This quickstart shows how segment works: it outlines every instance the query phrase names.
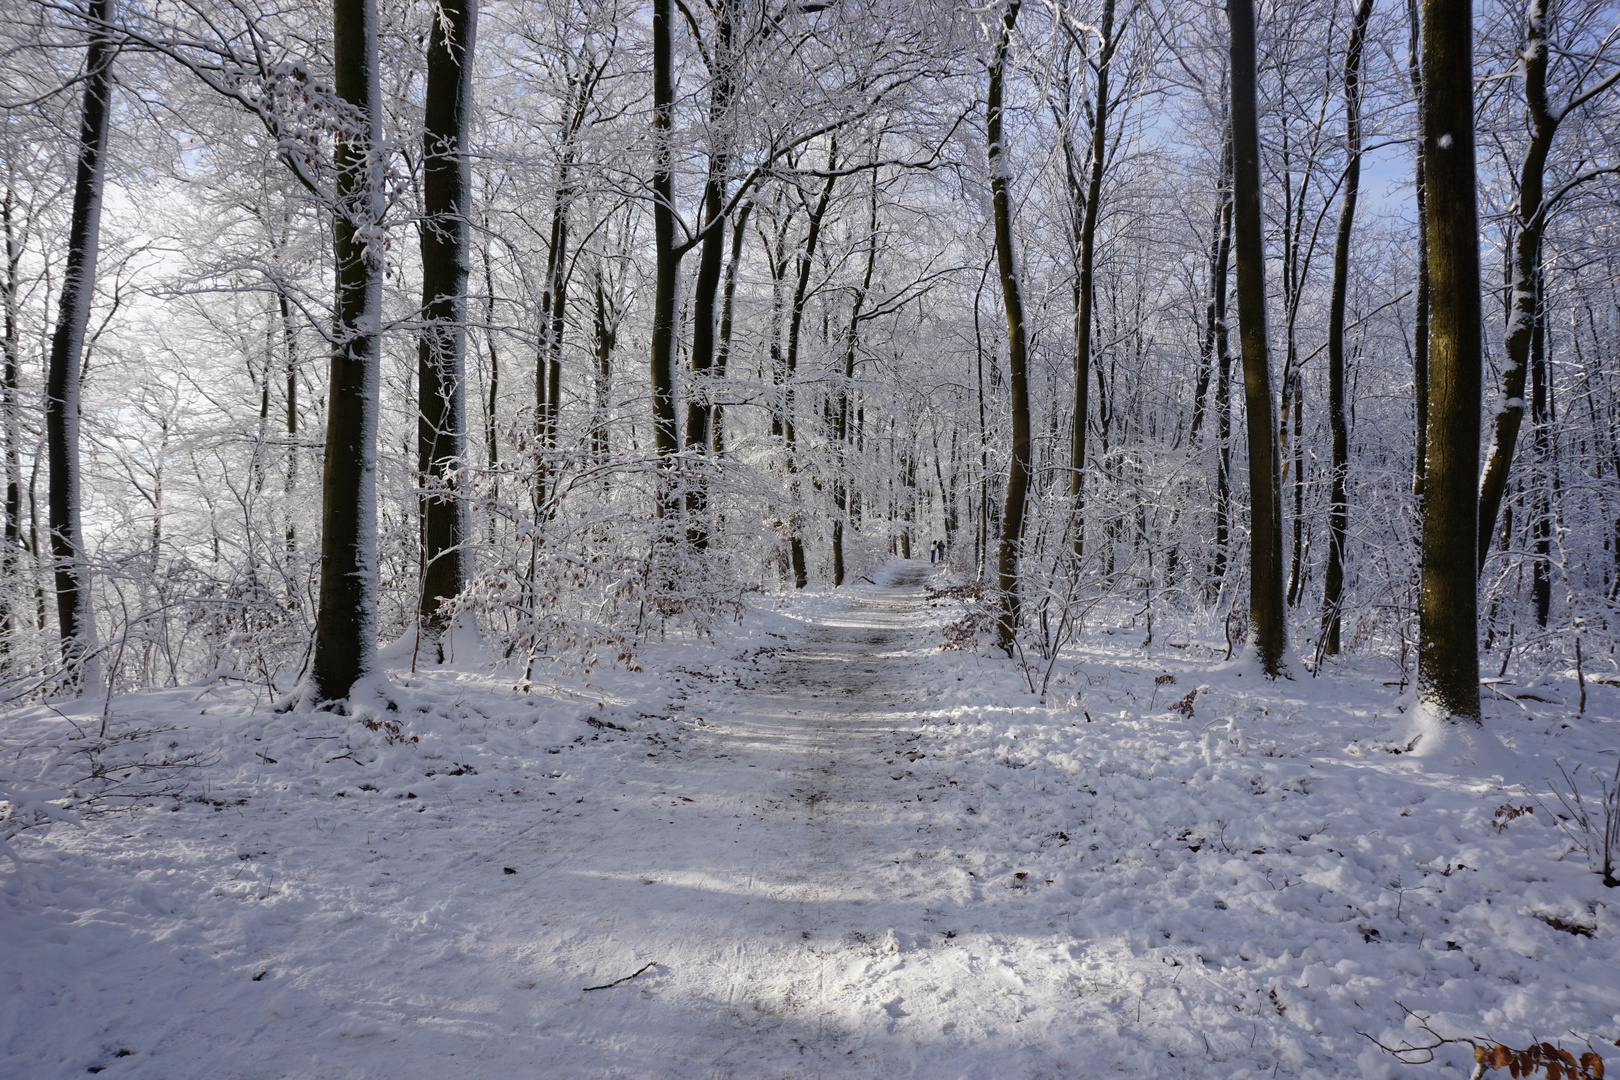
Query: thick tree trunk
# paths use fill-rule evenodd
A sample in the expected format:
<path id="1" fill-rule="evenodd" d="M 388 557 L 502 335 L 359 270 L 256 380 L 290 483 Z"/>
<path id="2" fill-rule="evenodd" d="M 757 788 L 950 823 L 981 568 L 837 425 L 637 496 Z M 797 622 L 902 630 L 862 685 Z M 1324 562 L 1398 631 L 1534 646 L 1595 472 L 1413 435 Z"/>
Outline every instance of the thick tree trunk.
<path id="1" fill-rule="evenodd" d="M 1003 14 L 1000 32 L 989 71 L 987 118 L 988 153 L 997 260 L 1008 330 L 1012 439 L 1006 497 L 1003 510 L 998 556 L 999 613 L 996 634 L 997 645 L 1011 657 L 1020 616 L 1019 561 L 1030 474 L 1031 431 L 1027 376 L 1027 345 L 1022 293 L 1013 244 L 1010 198 L 1010 173 L 1004 136 L 1003 98 L 1005 67 L 1021 0 L 1011 0 Z"/>
<path id="2" fill-rule="evenodd" d="M 352 117 L 334 147 L 334 184 L 337 200 L 334 216 L 334 346 L 330 361 L 328 420 L 324 451 L 320 595 L 311 672 L 313 696 L 322 702 L 347 699 L 355 683 L 375 670 L 377 638 L 376 469 L 380 348 L 381 289 L 383 280 L 382 190 L 379 130 L 380 102 L 376 0 L 335 0 L 333 8 L 335 87 L 338 98 L 350 108 Z"/>
<path id="3" fill-rule="evenodd" d="M 650 378 L 653 412 L 653 439 L 656 458 L 655 511 L 666 524 L 660 536 L 666 541 L 674 539 L 673 520 L 679 511 L 677 470 L 680 442 L 674 380 L 676 298 L 681 251 L 677 248 L 671 153 L 674 90 L 672 43 L 672 0 L 652 0 L 654 109 L 653 122 L 655 142 L 651 191 L 653 206 L 655 258 L 654 304 L 650 354 Z"/>
<path id="4" fill-rule="evenodd" d="M 84 97 L 67 259 L 61 288 L 59 314 L 49 354 L 45 407 L 46 442 L 49 461 L 48 518 L 66 688 L 76 692 L 92 691 L 101 683 L 89 569 L 82 528 L 79 448 L 81 359 L 95 285 L 115 50 L 108 27 L 113 0 L 91 0 Z"/>
<path id="5" fill-rule="evenodd" d="M 1230 26 L 1234 191 L 1234 234 L 1240 338 L 1244 380 L 1251 505 L 1250 644 L 1269 678 L 1284 674 L 1287 654 L 1287 627 L 1284 610 L 1282 530 L 1275 416 L 1270 382 L 1256 85 L 1256 50 L 1253 0 L 1226 0 Z"/>
<path id="6" fill-rule="evenodd" d="M 472 100 L 472 60 L 478 0 L 439 0 L 428 44 L 423 163 L 424 216 L 420 239 L 423 274 L 423 327 L 419 343 L 419 390 L 418 467 L 425 490 L 421 498 L 422 575 L 419 599 L 419 622 L 426 642 L 435 647 L 447 624 L 442 605 L 463 590 L 467 576 L 468 509 L 462 483 L 456 476 L 466 453 L 465 359 L 467 282 L 470 272 L 470 177 L 467 136 Z"/>
<path id="7" fill-rule="evenodd" d="M 1472 43 L 1473 18 L 1471 0 L 1423 0 L 1425 216 L 1432 293 L 1429 331 L 1430 397 L 1423 522 L 1418 670 L 1418 691 L 1423 707 L 1442 718 L 1480 724 L 1476 561 L 1457 554 L 1474 551 L 1478 543 L 1478 494 L 1482 347 L 1475 160 Z"/>
<path id="8" fill-rule="evenodd" d="M 1328 349 L 1329 371 L 1329 419 L 1331 431 L 1331 483 L 1329 525 L 1329 550 L 1324 582 L 1322 625 L 1324 655 L 1338 655 L 1341 649 L 1341 610 L 1344 590 L 1346 537 L 1348 526 L 1347 474 L 1349 465 L 1344 343 L 1350 249 L 1359 190 L 1361 159 L 1360 72 L 1366 30 L 1374 0 L 1358 0 L 1344 64 L 1347 163 L 1344 177 L 1342 202 L 1335 242 L 1329 316 Z"/>

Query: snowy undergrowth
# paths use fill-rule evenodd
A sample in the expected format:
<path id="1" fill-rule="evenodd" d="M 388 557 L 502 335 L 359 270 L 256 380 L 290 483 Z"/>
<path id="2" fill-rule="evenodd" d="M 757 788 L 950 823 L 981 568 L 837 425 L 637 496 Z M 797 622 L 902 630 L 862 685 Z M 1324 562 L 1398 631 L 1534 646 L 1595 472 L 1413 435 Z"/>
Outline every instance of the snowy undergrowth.
<path id="1" fill-rule="evenodd" d="M 1620 895 L 1605 888 L 1551 817 L 1547 780 L 1563 766 L 1610 772 L 1620 740 L 1620 693 L 1592 685 L 1586 716 L 1578 719 L 1558 685 L 1543 685 L 1523 701 L 1504 688 L 1487 703 L 1487 727 L 1508 747 L 1506 775 L 1482 775 L 1399 752 L 1404 725 L 1387 665 L 1353 660 L 1314 678 L 1268 682 L 1243 667 L 1188 658 L 1199 648 L 1141 650 L 1141 633 L 1102 629 L 1062 655 L 1049 706 L 1036 707 L 1023 674 L 1001 659 L 943 653 L 936 662 L 937 695 L 926 704 L 927 752 L 942 763 L 930 796 L 956 805 L 963 846 L 983 857 L 976 872 L 988 899 L 1043 908 L 1073 939 L 1068 962 L 1077 1008 L 1174 1056 L 1219 1063 L 1222 1076 L 1466 1076 L 1475 1063 L 1467 1043 L 1397 1056 L 1378 1049 L 1429 1046 L 1437 1037 L 1488 1039 L 1520 1048 L 1544 1040 L 1613 1057 L 1620 1038 Z"/>

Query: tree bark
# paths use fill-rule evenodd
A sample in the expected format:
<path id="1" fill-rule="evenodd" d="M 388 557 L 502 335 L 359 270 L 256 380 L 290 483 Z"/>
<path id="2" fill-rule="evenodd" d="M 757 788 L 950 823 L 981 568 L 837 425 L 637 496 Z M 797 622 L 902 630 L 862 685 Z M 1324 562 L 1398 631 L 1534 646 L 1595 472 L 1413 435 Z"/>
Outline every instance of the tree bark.
<path id="1" fill-rule="evenodd" d="M 718 0 L 712 6 L 715 23 L 711 57 L 709 115 L 710 154 L 702 201 L 701 227 L 704 231 L 692 300 L 693 331 L 690 364 L 693 380 L 687 407 L 685 449 L 694 458 L 705 458 L 710 452 L 712 411 L 711 374 L 716 348 L 716 301 L 721 281 L 727 237 L 723 221 L 730 156 L 727 126 L 733 98 L 733 0 Z M 687 538 L 694 550 L 706 550 L 708 541 L 706 474 L 694 475 L 686 491 Z"/>
<path id="2" fill-rule="evenodd" d="M 1356 6 L 1344 66 L 1347 163 L 1343 183 L 1343 195 L 1334 248 L 1328 336 L 1329 384 L 1329 419 L 1331 431 L 1331 480 L 1328 558 L 1324 581 L 1322 625 L 1324 655 L 1338 655 L 1341 648 L 1341 611 L 1344 589 L 1346 536 L 1348 525 L 1347 475 L 1349 464 L 1344 342 L 1350 247 L 1358 198 L 1361 162 L 1360 70 L 1366 30 L 1374 0 L 1360 0 Z"/>
<path id="3" fill-rule="evenodd" d="M 1084 479 L 1086 464 L 1086 442 L 1094 296 L 1094 262 L 1102 180 L 1106 162 L 1107 130 L 1110 107 L 1108 95 L 1110 66 L 1118 42 L 1114 35 L 1115 0 L 1103 0 L 1086 182 L 1083 195 L 1078 189 L 1071 160 L 1068 167 L 1072 219 L 1079 212 L 1075 226 L 1078 262 L 1074 301 L 1074 393 L 1071 429 L 1069 496 L 1071 505 L 1070 538 L 1071 553 L 1077 562 L 1084 551 Z M 1069 140 L 1065 138 L 1066 158 L 1072 156 Z"/>
<path id="4" fill-rule="evenodd" d="M 783 432 L 788 474 L 792 477 L 790 499 L 795 508 L 789 515 L 789 544 L 795 587 L 802 589 L 808 586 L 807 563 L 802 533 L 803 523 L 797 509 L 800 499 L 797 475 L 794 388 L 804 313 L 808 298 L 810 277 L 822 227 L 830 202 L 837 169 L 837 136 L 829 143 L 827 175 L 816 203 L 809 211 L 805 244 L 798 258 L 795 285 L 788 317 L 787 339 L 784 363 Z"/>
<path id="5" fill-rule="evenodd" d="M 4 532 L 0 550 L 0 577 L 4 583 L 0 597 L 0 657 L 6 664 L 0 671 L 9 675 L 13 640 L 17 627 L 15 603 L 19 595 L 9 590 L 20 583 L 17 576 L 22 548 L 20 443 L 19 384 L 21 353 L 20 326 L 20 269 L 24 246 L 15 221 L 15 193 L 8 179 L 7 187 L 0 205 L 0 219 L 5 233 L 5 254 L 4 275 L 0 288 L 3 292 L 4 328 L 0 346 L 3 350 L 3 371 L 0 376 L 0 433 L 4 438 Z"/>
<path id="6" fill-rule="evenodd" d="M 1430 302 L 1430 290 L 1427 247 L 1428 239 L 1424 226 L 1426 202 L 1424 156 L 1421 140 L 1415 152 L 1415 195 L 1418 221 L 1417 258 L 1414 307 L 1413 369 L 1416 421 L 1413 491 L 1420 512 L 1424 493 L 1429 395 L 1428 327 Z M 1409 76 L 1416 102 L 1422 103 L 1421 24 L 1417 0 L 1407 0 L 1409 23 Z"/>
<path id="7" fill-rule="evenodd" d="M 988 154 L 997 261 L 1008 330 L 1012 441 L 998 555 L 999 612 L 996 633 L 996 644 L 1010 656 L 1015 652 L 1015 637 L 1020 615 L 1019 561 L 1030 473 L 1031 430 L 1027 377 L 1027 348 L 1023 300 L 1013 244 L 1010 199 L 1010 178 L 1004 134 L 1003 102 L 1005 67 L 1021 0 L 1011 0 L 1003 13 L 1000 31 L 989 70 L 987 116 Z"/>
<path id="8" fill-rule="evenodd" d="M 861 284 L 856 290 L 851 303 L 851 313 L 846 335 L 844 361 L 838 393 L 838 403 L 833 419 L 833 438 L 836 467 L 834 482 L 835 517 L 832 526 L 833 585 L 841 586 L 845 579 L 845 523 L 850 515 L 850 495 L 851 481 L 847 464 L 852 390 L 854 383 L 862 311 L 874 277 L 878 239 L 878 171 L 873 161 L 867 229 L 868 241 L 866 264 Z"/>
<path id="9" fill-rule="evenodd" d="M 1284 608 L 1283 555 L 1275 415 L 1270 380 L 1257 111 L 1255 18 L 1253 0 L 1226 0 L 1230 27 L 1233 151 L 1234 229 L 1240 338 L 1244 382 L 1251 507 L 1250 644 L 1268 678 L 1285 674 L 1287 630 Z"/>
<path id="10" fill-rule="evenodd" d="M 1418 692 L 1424 706 L 1455 721 L 1480 724 L 1477 624 L 1477 561 L 1457 555 L 1475 550 L 1479 535 L 1478 479 L 1482 349 L 1475 158 L 1472 44 L 1473 21 L 1471 0 L 1423 0 L 1422 46 L 1426 228 L 1432 294 L 1429 331 L 1430 391 L 1420 581 Z"/>
<path id="11" fill-rule="evenodd" d="M 89 30 L 85 83 L 67 261 L 59 299 L 59 312 L 48 361 L 45 407 L 46 437 L 49 463 L 48 518 L 66 688 L 75 693 L 94 691 L 101 681 L 89 569 L 81 518 L 80 431 L 81 360 L 95 284 L 116 45 L 108 32 L 113 0 L 91 0 L 88 8 Z"/>
<path id="12" fill-rule="evenodd" d="M 723 380 L 726 375 L 733 333 L 737 274 L 742 256 L 748 222 L 753 206 L 753 201 L 746 201 L 736 210 L 731 231 L 730 253 L 725 270 L 713 371 L 715 381 Z M 725 453 L 724 417 L 724 404 L 710 401 L 710 454 L 718 460 Z"/>
<path id="13" fill-rule="evenodd" d="M 327 429 L 324 450 L 320 597 L 311 672 L 313 694 L 320 702 L 347 699 L 354 685 L 375 669 L 377 641 L 376 468 L 380 350 L 381 289 L 383 280 L 382 193 L 379 129 L 380 102 L 376 0 L 334 0 L 335 94 L 349 107 L 352 117 L 337 138 L 334 153 L 336 206 L 334 216 L 334 345 L 330 360 Z"/>
<path id="14" fill-rule="evenodd" d="M 653 411 L 653 439 L 656 458 L 655 509 L 659 518 L 672 522 L 679 510 L 677 472 L 680 443 L 674 381 L 675 321 L 680 254 L 677 248 L 671 153 L 674 92 L 672 42 L 672 0 L 652 0 L 654 161 L 651 188 L 654 221 L 655 283 L 650 355 L 650 377 Z M 661 537 L 667 542 L 675 537 L 667 523 Z"/>
<path id="15" fill-rule="evenodd" d="M 1502 372 L 1502 400 L 1496 411 L 1484 472 L 1480 475 L 1477 548 L 1480 569 L 1487 557 L 1506 485 L 1524 412 L 1524 387 L 1534 333 L 1541 317 L 1537 306 L 1541 277 L 1540 256 L 1549 208 L 1544 205 L 1545 168 L 1552 142 L 1564 117 L 1620 81 L 1620 71 L 1583 90 L 1563 109 L 1553 109 L 1548 100 L 1546 82 L 1549 57 L 1547 30 L 1550 16 L 1548 0 L 1528 0 L 1525 24 L 1525 41 L 1520 50 L 1527 117 L 1532 135 L 1520 168 L 1516 234 L 1512 247 L 1506 339 L 1507 362 Z M 1433 75 L 1426 48 L 1425 69 Z"/>
<path id="16" fill-rule="evenodd" d="M 462 483 L 455 475 L 466 453 L 465 362 L 467 284 L 470 272 L 470 171 L 467 140 L 472 100 L 472 63 L 478 0 L 437 0 L 428 47 L 423 158 L 424 210 L 420 241 L 423 276 L 423 327 L 419 343 L 418 467 L 425 490 L 420 501 L 423 564 L 419 598 L 419 624 L 428 642 L 436 645 L 446 626 L 443 604 L 463 590 L 467 576 L 468 509 Z"/>

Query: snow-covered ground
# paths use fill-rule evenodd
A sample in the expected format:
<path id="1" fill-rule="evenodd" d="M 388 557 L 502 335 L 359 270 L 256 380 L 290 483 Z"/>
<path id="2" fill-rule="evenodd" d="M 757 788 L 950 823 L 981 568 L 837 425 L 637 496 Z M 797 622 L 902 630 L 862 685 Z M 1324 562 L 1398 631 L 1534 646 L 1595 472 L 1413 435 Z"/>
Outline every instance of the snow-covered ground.
<path id="1" fill-rule="evenodd" d="M 171 728 L 176 749 L 205 755 L 182 798 L 12 841 L 23 863 L 0 867 L 0 1075 L 7 1077 L 277 1078 L 740 1077 L 1463 1077 L 1473 1065 L 1469 1045 L 1450 1042 L 1406 1065 L 1379 1048 L 1466 1037 L 1620 1054 L 1620 912 L 1542 805 L 1522 814 L 1558 763 L 1613 768 L 1620 693 L 1597 684 L 1580 719 L 1560 683 L 1493 694 L 1489 725 L 1513 751 L 1502 778 L 1388 750 L 1399 728 L 1388 670 L 1370 663 L 1272 684 L 1200 647 L 1139 649 L 1141 634 L 1092 632 L 1059 662 L 1045 706 L 1007 661 L 938 647 L 960 604 L 925 590 L 930 567 L 891 563 L 873 587 L 794 599 L 750 617 L 729 641 L 666 643 L 638 673 L 597 673 L 595 684 L 524 694 L 506 674 L 467 669 L 392 674 L 399 712 L 376 715 L 377 729 L 327 714 L 280 714 L 239 684 L 138 694 L 112 701 L 115 725 Z M 41 707 L 5 719 L 8 746 L 43 738 L 68 721 Z"/>

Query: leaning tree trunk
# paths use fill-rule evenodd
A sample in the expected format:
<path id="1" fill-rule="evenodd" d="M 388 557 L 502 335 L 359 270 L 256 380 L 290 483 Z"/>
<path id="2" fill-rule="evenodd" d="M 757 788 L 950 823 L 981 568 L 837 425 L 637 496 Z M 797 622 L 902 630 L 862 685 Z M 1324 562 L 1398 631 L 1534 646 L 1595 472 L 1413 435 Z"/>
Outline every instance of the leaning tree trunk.
<path id="1" fill-rule="evenodd" d="M 1361 159 L 1360 70 L 1366 29 L 1374 0 L 1358 0 L 1344 65 L 1347 162 L 1343 184 L 1343 198 L 1334 247 L 1328 335 L 1329 382 L 1329 418 L 1331 430 L 1332 472 L 1329 523 L 1329 548 L 1323 595 L 1323 654 L 1338 655 L 1341 648 L 1341 610 L 1343 595 L 1347 522 L 1348 424 L 1346 415 L 1344 338 L 1350 247 L 1359 189 Z"/>
<path id="2" fill-rule="evenodd" d="M 82 528 L 79 448 L 81 360 L 95 283 L 115 49 L 108 26 L 112 13 L 112 0 L 91 0 L 84 97 L 68 254 L 61 291 L 58 321 L 52 339 L 47 372 L 45 419 L 49 466 L 49 533 L 55 572 L 58 617 L 66 686 L 77 693 L 92 690 L 101 682 L 90 578 Z"/>
<path id="3" fill-rule="evenodd" d="M 1285 674 L 1287 643 L 1283 582 L 1283 551 L 1274 408 L 1270 382 L 1256 85 L 1256 50 L 1253 0 L 1226 0 L 1230 26 L 1234 209 L 1234 238 L 1240 337 L 1244 381 L 1251 506 L 1250 643 L 1268 678 Z"/>
<path id="4" fill-rule="evenodd" d="M 320 701 L 346 700 L 355 684 L 375 669 L 377 622 L 376 481 L 381 299 L 383 270 L 381 175 L 378 132 L 380 96 L 375 0 L 334 0 L 335 91 L 353 117 L 340 132 L 334 152 L 335 341 L 330 360 L 327 431 L 324 449 L 320 595 L 311 672 L 313 695 Z"/>
<path id="5" fill-rule="evenodd" d="M 1509 311 L 1506 338 L 1507 363 L 1502 372 L 1502 401 L 1496 412 L 1484 473 L 1480 476 L 1477 544 L 1478 566 L 1482 568 L 1490 547 L 1514 454 L 1524 411 L 1524 388 L 1534 332 L 1540 318 L 1537 306 L 1541 275 L 1540 258 L 1549 207 L 1544 204 L 1544 173 L 1551 144 L 1564 117 L 1620 82 L 1620 70 L 1575 94 L 1562 109 L 1554 109 L 1548 101 L 1546 82 L 1549 53 L 1547 29 L 1550 17 L 1548 0 L 1530 0 L 1526 16 L 1525 43 L 1521 49 L 1524 92 L 1531 137 L 1520 168 L 1516 234 L 1512 250 Z M 1435 69 L 1428 63 L 1426 50 L 1424 67 L 1431 75 Z"/>
<path id="6" fill-rule="evenodd" d="M 1477 630 L 1477 562 L 1458 553 L 1474 551 L 1479 537 L 1477 493 L 1482 377 L 1481 310 L 1476 197 L 1471 0 L 1424 0 L 1422 33 L 1425 211 L 1431 291 L 1429 334 L 1429 416 L 1423 516 L 1417 689 L 1423 706 L 1444 718 L 1477 725 L 1481 722 Z"/>
<path id="7" fill-rule="evenodd" d="M 465 377 L 466 300 L 470 262 L 468 124 L 472 99 L 472 56 L 478 0 L 440 0 L 428 45 L 423 167 L 424 212 L 420 241 L 423 276 L 423 327 L 419 344 L 419 393 L 418 466 L 425 491 L 421 497 L 422 568 L 418 620 L 429 645 L 436 645 L 446 628 L 445 601 L 459 594 L 467 578 L 468 507 L 457 471 L 466 452 Z"/>
<path id="8" fill-rule="evenodd" d="M 1011 656 L 1015 648 L 1015 636 L 1020 614 L 1019 560 L 1030 474 L 1031 441 L 1025 315 L 1013 245 L 1010 200 L 1010 174 L 1004 140 L 1003 93 L 1005 66 L 1021 0 L 1011 0 L 1003 14 L 1001 30 L 989 70 L 987 117 L 988 155 L 997 260 L 1008 330 L 1012 441 L 998 555 L 998 591 L 1000 597 L 996 636 L 997 645 Z"/>

